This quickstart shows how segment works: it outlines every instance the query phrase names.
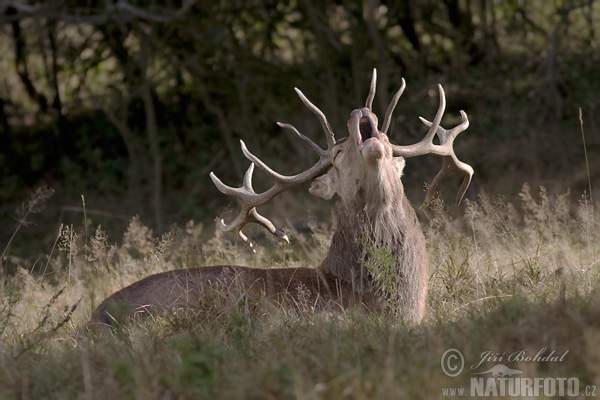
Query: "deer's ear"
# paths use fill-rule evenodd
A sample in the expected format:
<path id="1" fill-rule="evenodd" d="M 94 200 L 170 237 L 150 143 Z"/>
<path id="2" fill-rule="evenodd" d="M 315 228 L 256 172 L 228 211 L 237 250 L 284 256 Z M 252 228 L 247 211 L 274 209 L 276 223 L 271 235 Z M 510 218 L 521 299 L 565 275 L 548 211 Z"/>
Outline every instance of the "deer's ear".
<path id="1" fill-rule="evenodd" d="M 402 157 L 394 157 L 394 160 L 396 168 L 400 177 L 402 177 L 403 173 L 403 170 L 405 166 L 405 159 Z"/>
<path id="2" fill-rule="evenodd" d="M 332 198 L 336 192 L 334 188 L 332 170 L 332 168 L 328 173 L 321 176 L 313 180 L 309 191 L 312 195 L 328 200 Z"/>

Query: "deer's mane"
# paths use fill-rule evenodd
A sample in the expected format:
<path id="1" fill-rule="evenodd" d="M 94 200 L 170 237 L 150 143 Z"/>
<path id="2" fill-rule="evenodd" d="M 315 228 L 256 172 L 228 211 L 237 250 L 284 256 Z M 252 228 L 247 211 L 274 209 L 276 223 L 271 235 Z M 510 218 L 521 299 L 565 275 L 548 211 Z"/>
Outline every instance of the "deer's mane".
<path id="1" fill-rule="evenodd" d="M 427 258 L 425 250 L 425 241 L 415 213 L 405 196 L 399 196 L 385 206 L 374 206 L 368 204 L 359 209 L 351 208 L 339 201 L 337 208 L 337 230 L 333 237 L 330 249 L 320 268 L 324 271 L 347 283 L 356 285 L 357 290 L 368 293 L 376 289 L 376 284 L 365 266 L 370 256 L 369 250 L 376 248 L 383 248 L 395 261 L 396 272 L 404 292 L 416 274 L 427 265 Z"/>

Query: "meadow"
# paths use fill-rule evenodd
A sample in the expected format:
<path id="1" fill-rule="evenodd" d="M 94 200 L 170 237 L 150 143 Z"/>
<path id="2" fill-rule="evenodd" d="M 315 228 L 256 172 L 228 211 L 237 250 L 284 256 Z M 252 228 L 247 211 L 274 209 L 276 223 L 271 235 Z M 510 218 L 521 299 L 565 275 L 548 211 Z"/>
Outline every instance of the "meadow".
<path id="1" fill-rule="evenodd" d="M 112 292 L 153 273 L 201 265 L 227 264 L 266 267 L 317 265 L 325 255 L 333 229 L 313 222 L 309 233 L 291 232 L 292 247 L 263 240 L 255 255 L 211 225 L 189 222 L 157 238 L 139 217 L 132 217 L 121 238 L 108 237 L 101 226 L 91 226 L 85 216 L 79 226 L 62 226 L 46 256 L 30 265 L 4 251 L 5 265 L 19 266 L 16 274 L 2 277 L 4 286 L 0 294 L 0 399 L 137 398 L 151 399 L 192 398 L 328 399 L 447 398 L 449 388 L 468 388 L 471 377 L 501 363 L 534 378 L 577 378 L 581 395 L 600 395 L 596 388 L 600 383 L 600 221 L 589 196 L 570 193 L 550 193 L 524 185 L 516 201 L 510 202 L 498 196 L 479 195 L 476 201 L 467 200 L 458 217 L 450 217 L 447 206 L 438 197 L 422 219 L 430 260 L 429 292 L 425 319 L 420 325 L 402 324 L 397 317 L 355 308 L 342 313 L 315 312 L 309 304 L 297 312 L 250 300 L 241 292 L 216 292 L 203 303 L 179 313 L 158 317 L 118 329 L 112 337 L 95 337 L 82 330 L 94 307 Z M 30 222 L 42 213 L 46 192 L 38 189 L 21 209 L 20 222 Z M 454 378 L 444 373 L 442 357 L 448 349 L 460 350 L 465 360 L 463 372 Z"/>

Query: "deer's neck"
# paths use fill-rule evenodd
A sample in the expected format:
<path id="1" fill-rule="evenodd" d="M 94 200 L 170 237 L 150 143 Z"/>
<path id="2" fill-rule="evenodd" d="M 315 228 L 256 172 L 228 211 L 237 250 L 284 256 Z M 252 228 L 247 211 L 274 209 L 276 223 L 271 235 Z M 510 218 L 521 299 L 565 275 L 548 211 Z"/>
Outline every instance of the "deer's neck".
<path id="1" fill-rule="evenodd" d="M 361 208 L 353 208 L 340 202 L 337 208 L 337 221 L 338 227 L 335 233 L 328 253 L 320 268 L 324 271 L 347 283 L 355 284 L 360 283 L 362 287 L 368 290 L 372 279 L 365 266 L 366 261 L 371 257 L 373 249 L 380 249 L 392 258 L 399 276 L 412 275 L 413 270 L 420 268 L 422 263 L 427 263 L 425 252 L 425 244 L 422 232 L 414 211 L 404 196 L 399 196 L 397 201 L 393 201 L 388 204 L 371 205 L 367 204 Z"/>

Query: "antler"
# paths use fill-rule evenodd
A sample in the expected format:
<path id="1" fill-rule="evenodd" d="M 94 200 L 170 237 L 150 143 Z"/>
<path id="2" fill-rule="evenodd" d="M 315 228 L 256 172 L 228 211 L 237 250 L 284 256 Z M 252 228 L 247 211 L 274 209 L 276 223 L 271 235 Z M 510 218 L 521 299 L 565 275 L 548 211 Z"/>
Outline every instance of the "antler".
<path id="1" fill-rule="evenodd" d="M 227 186 L 211 171 L 210 176 L 217 189 L 226 195 L 236 198 L 240 203 L 242 208 L 238 216 L 229 224 L 225 224 L 224 220 L 220 221 L 221 229 L 228 232 L 234 232 L 254 251 L 252 244 L 241 230 L 247 224 L 253 222 L 264 227 L 275 236 L 289 243 L 289 239 L 285 233 L 275 227 L 271 221 L 258 213 L 256 207 L 266 203 L 282 192 L 310 181 L 323 174 L 332 166 L 332 149 L 335 142 L 334 134 L 324 114 L 313 104 L 307 99 L 299 89 L 295 88 L 295 90 L 302 101 L 319 119 L 326 134 L 327 149 L 323 149 L 306 136 L 301 134 L 293 125 L 278 123 L 278 125 L 289 130 L 306 143 L 319 155 L 319 161 L 306 171 L 293 176 L 282 175 L 271 169 L 256 156 L 250 153 L 243 141 L 240 141 L 243 154 L 252 162 L 245 175 L 242 186 L 238 188 Z M 275 183 L 271 188 L 261 193 L 256 193 L 252 186 L 252 176 L 255 165 L 273 179 Z"/>
<path id="2" fill-rule="evenodd" d="M 391 117 L 396 106 L 406 87 L 406 83 L 403 77 L 401 86 L 394 96 L 388 107 L 385 114 L 381 132 L 387 134 L 391 121 Z M 372 105 L 374 97 L 375 97 L 377 76 L 376 69 L 373 70 L 372 78 L 369 93 L 367 97 L 366 104 L 366 108 L 372 111 Z"/>
<path id="3" fill-rule="evenodd" d="M 456 202 L 457 206 L 461 201 L 469 185 L 474 173 L 473 168 L 469 165 L 459 160 L 456 156 L 453 147 L 453 143 L 458 134 L 468 128 L 469 122 L 466 113 L 461 110 L 460 113 L 462 122 L 457 126 L 449 130 L 444 129 L 440 125 L 441 120 L 445 110 L 446 102 L 444 90 L 441 85 L 438 85 L 440 96 L 440 105 L 432 123 L 421 117 L 421 121 L 430 128 L 426 135 L 421 142 L 411 145 L 406 146 L 392 145 L 394 156 L 401 156 L 406 158 L 429 154 L 439 155 L 443 157 L 443 164 L 441 169 L 433 180 L 428 190 L 421 208 L 426 208 L 430 203 L 441 180 L 452 171 L 457 171 L 465 175 L 457 195 Z M 433 139 L 436 133 L 439 139 L 440 145 L 433 144 Z"/>

